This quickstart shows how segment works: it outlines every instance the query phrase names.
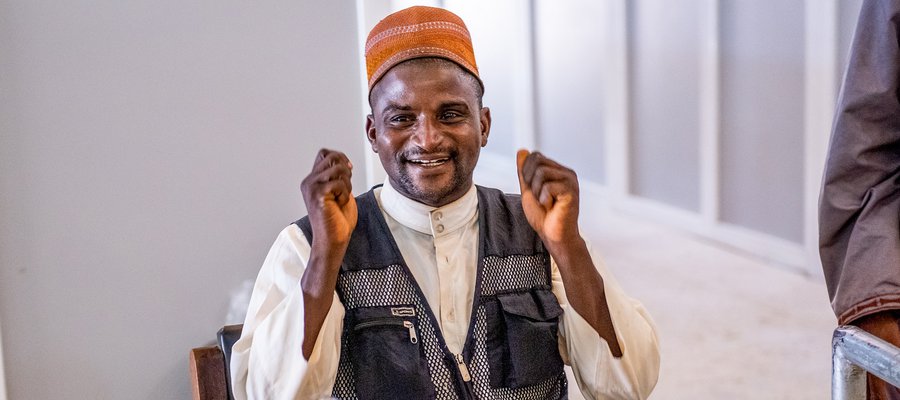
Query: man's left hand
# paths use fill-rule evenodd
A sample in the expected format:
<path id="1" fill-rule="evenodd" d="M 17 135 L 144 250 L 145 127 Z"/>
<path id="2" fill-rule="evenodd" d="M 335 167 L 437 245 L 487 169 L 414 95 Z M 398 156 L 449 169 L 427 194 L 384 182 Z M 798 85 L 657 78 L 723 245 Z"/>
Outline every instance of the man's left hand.
<path id="1" fill-rule="evenodd" d="M 605 293 L 603 279 L 595 267 L 590 253 L 578 230 L 579 190 L 576 173 L 537 152 L 531 153 L 525 149 L 517 152 L 517 162 L 522 204 L 526 218 L 531 226 L 538 234 L 552 257 L 557 263 L 569 303 L 594 329 L 607 343 L 613 357 L 621 357 L 623 353 L 615 332 Z"/>
<path id="2" fill-rule="evenodd" d="M 517 153 L 517 162 L 522 204 L 528 222 L 548 246 L 563 245 L 577 241 L 580 237 L 577 224 L 579 209 L 579 190 L 576 172 L 537 152 L 531 152 L 520 149 Z"/>

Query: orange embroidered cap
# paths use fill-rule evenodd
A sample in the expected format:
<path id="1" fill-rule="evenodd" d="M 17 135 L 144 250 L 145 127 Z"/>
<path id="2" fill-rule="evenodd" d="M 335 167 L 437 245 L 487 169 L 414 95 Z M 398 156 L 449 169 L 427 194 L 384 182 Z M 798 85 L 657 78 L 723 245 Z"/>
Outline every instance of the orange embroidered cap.
<path id="1" fill-rule="evenodd" d="M 444 9 L 424 6 L 414 6 L 396 12 L 387 16 L 376 25 L 369 34 L 365 46 L 365 53 L 369 92 L 386 72 L 401 62 L 417 58 L 434 57 L 447 59 L 454 62 L 476 77 L 483 88 L 475 60 L 470 34 L 462 19 L 453 13 Z"/>

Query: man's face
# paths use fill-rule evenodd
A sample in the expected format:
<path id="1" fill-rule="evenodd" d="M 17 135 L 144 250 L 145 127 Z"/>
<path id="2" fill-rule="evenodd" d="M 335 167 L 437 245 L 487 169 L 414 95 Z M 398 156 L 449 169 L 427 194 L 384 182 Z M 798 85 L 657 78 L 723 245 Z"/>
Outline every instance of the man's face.
<path id="1" fill-rule="evenodd" d="M 490 110 L 479 106 L 477 82 L 452 62 L 419 62 L 415 60 L 394 66 L 373 88 L 371 96 L 372 115 L 367 120 L 367 135 L 373 149 L 377 153 L 393 187 L 406 197 L 431 206 L 443 206 L 461 197 L 472 186 L 472 176 L 481 148 L 486 145 L 490 126 Z"/>

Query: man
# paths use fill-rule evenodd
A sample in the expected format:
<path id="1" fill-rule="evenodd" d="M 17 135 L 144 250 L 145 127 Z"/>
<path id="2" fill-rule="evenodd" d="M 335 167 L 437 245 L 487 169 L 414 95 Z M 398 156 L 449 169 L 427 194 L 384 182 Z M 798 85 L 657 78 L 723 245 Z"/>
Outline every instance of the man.
<path id="1" fill-rule="evenodd" d="M 571 364 L 580 388 L 587 398 L 646 398 L 657 381 L 659 362 L 656 334 L 650 318 L 640 304 L 624 295 L 589 249 L 578 230 L 578 183 L 574 172 L 537 153 L 519 152 L 517 159 L 522 198 L 473 185 L 472 177 L 481 147 L 486 146 L 491 124 L 491 111 L 480 103 L 483 92 L 467 28 L 456 15 L 438 8 L 414 7 L 387 16 L 371 32 L 365 45 L 372 113 L 367 118 L 366 134 L 388 175 L 385 185 L 354 198 L 350 181 L 353 165 L 343 153 L 322 149 L 301 187 L 309 215 L 284 230 L 273 245 L 256 282 L 242 336 L 232 350 L 232 379 L 236 398 L 485 399 L 566 399 L 567 383 L 562 364 Z"/>
<path id="2" fill-rule="evenodd" d="M 820 200 L 819 220 L 820 230 L 820 253 L 830 297 L 839 324 L 856 325 L 900 347 L 900 210 L 900 58 L 900 0 L 867 0 L 862 5 L 836 114 L 824 177 L 824 185 Z M 900 399 L 900 390 L 869 374 L 868 383 L 869 399 Z"/>

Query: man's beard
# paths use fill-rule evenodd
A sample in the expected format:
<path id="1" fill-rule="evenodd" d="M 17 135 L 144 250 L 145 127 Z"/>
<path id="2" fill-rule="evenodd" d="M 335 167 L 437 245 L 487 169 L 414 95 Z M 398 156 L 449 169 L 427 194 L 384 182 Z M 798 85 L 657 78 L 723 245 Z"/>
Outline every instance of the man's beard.
<path id="1" fill-rule="evenodd" d="M 399 170 L 398 190 L 402 193 L 406 194 L 414 200 L 430 205 L 445 204 L 447 197 L 455 192 L 461 187 L 467 184 L 467 176 L 471 175 L 471 171 L 466 172 L 457 157 L 451 157 L 450 161 L 453 165 L 453 172 L 449 184 L 434 187 L 431 189 L 416 186 L 408 171 L 408 167 L 407 163 L 402 163 Z"/>

